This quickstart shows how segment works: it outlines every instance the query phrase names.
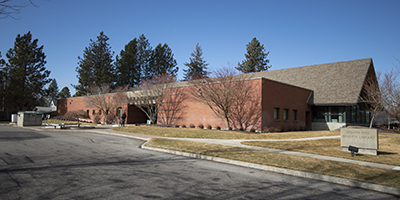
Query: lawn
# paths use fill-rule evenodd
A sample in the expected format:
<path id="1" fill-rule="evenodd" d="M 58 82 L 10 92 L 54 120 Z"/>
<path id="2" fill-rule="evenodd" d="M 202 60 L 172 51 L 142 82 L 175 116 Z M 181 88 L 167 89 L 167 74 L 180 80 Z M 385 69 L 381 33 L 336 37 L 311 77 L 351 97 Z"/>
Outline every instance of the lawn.
<path id="1" fill-rule="evenodd" d="M 400 166 L 400 134 L 379 134 L 379 147 L 377 156 L 372 155 L 362 154 L 355 153 L 355 157 L 350 157 L 350 151 L 342 151 L 340 138 L 334 139 L 315 140 L 301 141 L 294 141 L 288 142 L 284 141 L 280 142 L 272 142 L 256 141 L 242 142 L 242 144 L 253 146 L 257 146 L 278 149 L 301 152 L 330 156 L 345 158 L 377 163 Z"/>
<path id="2" fill-rule="evenodd" d="M 284 168 L 295 170 L 315 173 L 338 177 L 393 187 L 400 188 L 400 171 L 370 167 L 353 164 L 338 162 L 306 157 L 269 152 L 244 148 L 213 144 L 187 141 L 156 138 L 149 141 L 146 146 L 173 150 L 223 158 L 259 164 Z"/>
<path id="3" fill-rule="evenodd" d="M 314 137 L 323 136 L 340 135 L 340 131 L 314 131 L 310 132 L 306 131 L 294 132 L 267 133 L 258 133 L 238 131 L 225 131 L 213 130 L 194 128 L 176 128 L 168 127 L 150 126 L 144 125 L 142 126 L 130 126 L 122 128 L 121 127 L 121 131 L 142 134 L 160 136 L 166 137 L 187 138 L 199 138 L 222 139 L 280 139 L 299 138 Z M 118 130 L 118 128 L 113 128 L 114 130 Z"/>
<path id="4" fill-rule="evenodd" d="M 284 168 L 327 175 L 360 181 L 400 188 L 400 171 L 379 168 L 369 167 L 354 164 L 331 161 L 321 159 L 297 156 L 229 146 L 178 140 L 171 140 L 163 138 L 157 138 L 149 141 L 146 145 L 152 147 L 167 149 L 223 158 L 253 163 Z M 243 144 L 257 146 L 318 154 L 379 163 L 395 165 L 400 165 L 400 134 L 379 134 L 379 155 L 377 156 L 358 154 L 351 158 L 349 152 L 342 151 L 340 145 L 340 139 L 331 139 L 285 142 L 243 142 Z M 322 136 L 340 135 L 340 131 L 314 131 L 271 133 L 264 133 L 260 134 L 247 132 L 231 131 L 222 131 L 192 128 L 172 128 L 153 126 L 131 126 L 122 128 L 121 131 L 144 134 L 168 137 L 185 138 L 237 139 L 277 139 L 302 138 Z"/>

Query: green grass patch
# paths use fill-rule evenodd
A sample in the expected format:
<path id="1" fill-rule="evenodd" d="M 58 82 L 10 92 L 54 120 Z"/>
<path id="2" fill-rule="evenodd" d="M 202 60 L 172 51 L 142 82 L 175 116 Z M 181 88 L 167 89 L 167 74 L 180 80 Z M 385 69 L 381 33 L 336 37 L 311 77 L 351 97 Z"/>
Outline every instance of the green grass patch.
<path id="1" fill-rule="evenodd" d="M 238 131 L 222 131 L 205 129 L 193 128 L 176 128 L 168 127 L 150 126 L 146 126 L 129 126 L 125 128 L 121 129 L 121 131 L 142 134 L 160 136 L 166 137 L 189 138 L 199 138 L 222 139 L 281 139 L 314 137 L 323 136 L 340 135 L 340 131 L 308 131 L 290 132 L 268 133 L 258 133 Z M 113 128 L 113 130 L 118 130 L 118 128 Z"/>
<path id="2" fill-rule="evenodd" d="M 223 158 L 247 162 L 296 170 L 321 174 L 349 179 L 393 187 L 400 188 L 400 171 L 363 166 L 355 164 L 337 162 L 320 159 L 283 154 L 250 149 L 205 143 L 186 141 L 162 139 L 159 138 L 150 140 L 146 145 L 151 147 L 167 149 L 178 151 L 198 154 Z"/>

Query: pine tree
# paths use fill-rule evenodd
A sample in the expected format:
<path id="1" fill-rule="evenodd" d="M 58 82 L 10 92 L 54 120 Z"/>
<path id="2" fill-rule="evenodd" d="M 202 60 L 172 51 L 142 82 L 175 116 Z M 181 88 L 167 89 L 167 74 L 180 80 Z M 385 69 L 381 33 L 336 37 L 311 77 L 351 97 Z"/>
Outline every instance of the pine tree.
<path id="1" fill-rule="evenodd" d="M 1 111 L 5 111 L 4 106 L 5 97 L 5 93 L 6 79 L 3 67 L 5 65 L 5 61 L 6 60 L 2 59 L 1 51 L 0 53 L 0 105 Z"/>
<path id="2" fill-rule="evenodd" d="M 6 56 L 8 60 L 4 69 L 6 77 L 5 103 L 5 107 L 9 109 L 13 112 L 20 110 L 30 110 L 34 107 L 40 104 L 39 102 L 45 94 L 44 86 L 52 80 L 49 79 L 50 71 L 45 68 L 46 61 L 45 60 L 46 57 L 43 51 L 43 45 L 38 48 L 38 39 L 32 40 L 32 34 L 29 32 L 21 37 L 18 33 L 14 43 L 14 48 L 8 50 Z"/>
<path id="3" fill-rule="evenodd" d="M 90 40 L 89 47 L 86 47 L 84 51 L 83 58 L 78 56 L 79 61 L 76 70 L 79 84 L 74 86 L 76 90 L 76 96 L 81 96 L 87 94 L 89 86 L 99 86 L 103 84 L 109 84 L 113 89 L 115 84 L 115 67 L 113 64 L 113 58 L 114 52 L 111 51 L 111 46 L 106 42 L 110 39 L 101 31 L 99 36 L 97 36 L 97 41 Z"/>
<path id="4" fill-rule="evenodd" d="M 132 39 L 127 45 L 126 44 L 123 51 L 122 49 L 119 56 L 117 55 L 115 64 L 116 68 L 117 78 L 117 86 L 120 86 L 129 85 L 129 88 L 134 87 L 138 84 L 140 80 L 141 70 L 139 65 L 138 56 L 138 42 L 136 38 Z"/>
<path id="5" fill-rule="evenodd" d="M 246 59 L 240 63 L 238 63 L 238 67 L 236 67 L 236 69 L 244 73 L 250 73 L 254 72 L 267 71 L 271 66 L 272 65 L 268 66 L 269 61 L 267 58 L 269 52 L 265 52 L 264 45 L 261 45 L 259 41 L 254 37 L 251 42 L 249 42 L 246 46 L 247 54 L 245 54 Z"/>
<path id="6" fill-rule="evenodd" d="M 204 77 L 207 77 L 207 67 L 208 65 L 202 56 L 203 55 L 201 47 L 197 42 L 197 44 L 194 51 L 190 54 L 191 56 L 190 61 L 189 63 L 185 63 L 183 64 L 189 68 L 187 69 L 182 70 L 185 72 L 184 79 L 185 80 L 189 80 L 196 79 Z"/>
<path id="7" fill-rule="evenodd" d="M 145 78 L 149 79 L 156 75 L 162 75 L 168 73 L 174 76 L 176 76 L 177 73 L 179 68 L 175 66 L 177 65 L 177 61 L 173 58 L 174 54 L 173 55 L 171 48 L 166 44 L 162 45 L 160 44 L 162 43 L 158 44 L 156 48 L 152 51 L 150 60 L 149 65 L 145 71 Z"/>
<path id="8" fill-rule="evenodd" d="M 128 43 L 120 53 L 120 56 L 117 56 L 116 60 L 117 80 L 117 86 L 123 86 L 127 85 L 131 88 L 132 87 L 136 87 L 140 83 L 142 76 L 143 69 L 145 69 L 148 64 L 149 58 L 151 51 L 150 45 L 148 41 L 143 34 L 138 38 L 140 39 L 135 38 Z"/>
<path id="9" fill-rule="evenodd" d="M 46 95 L 46 106 L 50 106 L 51 102 L 56 100 L 58 96 L 59 92 L 58 84 L 57 83 L 55 79 L 53 79 L 50 83 L 48 87 L 45 91 Z"/>
<path id="10" fill-rule="evenodd" d="M 71 96 L 69 88 L 66 86 L 58 93 L 58 98 L 61 99 L 70 98 Z"/>

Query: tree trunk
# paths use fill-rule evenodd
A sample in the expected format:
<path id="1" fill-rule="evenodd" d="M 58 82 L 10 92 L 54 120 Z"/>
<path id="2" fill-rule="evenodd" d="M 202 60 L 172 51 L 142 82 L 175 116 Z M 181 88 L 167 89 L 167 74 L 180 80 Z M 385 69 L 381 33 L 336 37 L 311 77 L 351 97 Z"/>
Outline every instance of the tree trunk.
<path id="1" fill-rule="evenodd" d="M 229 130 L 230 126 L 229 123 L 229 119 L 227 117 L 223 117 L 225 118 L 223 119 L 228 130 Z"/>
<path id="2" fill-rule="evenodd" d="M 375 114 L 373 114 L 371 119 L 369 128 L 371 129 L 373 124 L 373 121 L 375 117 Z"/>

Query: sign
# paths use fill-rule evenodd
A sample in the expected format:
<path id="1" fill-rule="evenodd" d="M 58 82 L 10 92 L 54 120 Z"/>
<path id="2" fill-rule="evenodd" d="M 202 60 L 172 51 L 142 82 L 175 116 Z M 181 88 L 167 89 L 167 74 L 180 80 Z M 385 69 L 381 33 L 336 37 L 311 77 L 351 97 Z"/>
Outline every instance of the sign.
<path id="1" fill-rule="evenodd" d="M 360 153 L 365 153 L 375 155 L 377 155 L 377 150 L 379 147 L 378 138 L 378 134 L 376 129 L 360 129 L 346 128 L 342 128 L 341 131 L 341 143 L 342 149 L 346 149 L 346 152 L 349 146 L 354 146 L 359 148 L 360 149 Z"/>

